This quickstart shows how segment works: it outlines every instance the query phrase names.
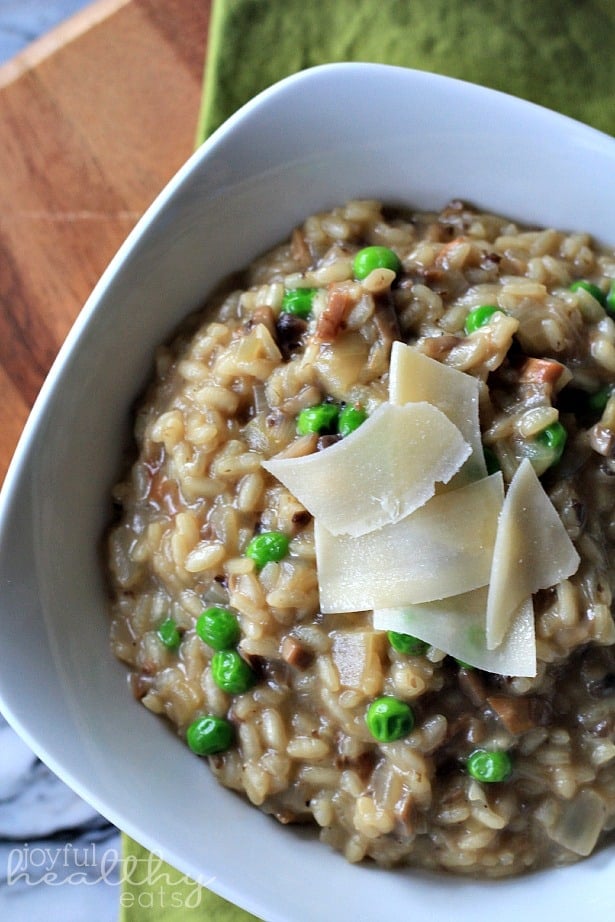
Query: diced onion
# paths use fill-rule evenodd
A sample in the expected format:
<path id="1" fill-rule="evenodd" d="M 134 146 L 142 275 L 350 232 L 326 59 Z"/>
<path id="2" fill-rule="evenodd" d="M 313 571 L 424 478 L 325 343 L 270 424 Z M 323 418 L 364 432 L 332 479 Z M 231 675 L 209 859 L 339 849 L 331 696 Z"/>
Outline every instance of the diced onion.
<path id="1" fill-rule="evenodd" d="M 558 819 L 548 833 L 551 839 L 575 854 L 586 857 L 591 854 L 602 831 L 607 811 L 605 803 L 599 795 L 590 789 L 582 789 L 574 799 L 564 804 Z"/>

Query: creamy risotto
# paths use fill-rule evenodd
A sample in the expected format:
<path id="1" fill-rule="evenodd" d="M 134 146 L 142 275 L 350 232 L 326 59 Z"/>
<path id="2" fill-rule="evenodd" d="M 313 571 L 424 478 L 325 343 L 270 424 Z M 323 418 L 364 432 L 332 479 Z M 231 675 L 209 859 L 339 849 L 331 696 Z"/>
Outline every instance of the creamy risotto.
<path id="1" fill-rule="evenodd" d="M 129 666 L 131 691 L 152 713 L 164 716 L 219 780 L 282 823 L 313 824 L 323 841 L 356 862 L 366 859 L 493 878 L 580 860 L 605 841 L 615 822 L 615 633 L 612 616 L 615 447 L 615 257 L 584 233 L 529 229 L 454 200 L 439 213 L 416 213 L 361 199 L 309 218 L 285 241 L 234 278 L 157 353 L 154 378 L 137 411 L 135 461 L 113 494 L 118 513 L 109 537 L 113 651 Z"/>

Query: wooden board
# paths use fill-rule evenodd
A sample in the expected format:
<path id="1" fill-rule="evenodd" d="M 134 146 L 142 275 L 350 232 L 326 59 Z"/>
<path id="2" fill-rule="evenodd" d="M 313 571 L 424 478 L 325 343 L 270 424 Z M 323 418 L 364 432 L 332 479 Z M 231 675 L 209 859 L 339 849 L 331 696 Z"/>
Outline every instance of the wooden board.
<path id="1" fill-rule="evenodd" d="M 27 415 L 62 341 L 105 266 L 145 209 L 194 148 L 211 0 L 99 0 L 0 69 L 0 484 L 4 476 Z"/>

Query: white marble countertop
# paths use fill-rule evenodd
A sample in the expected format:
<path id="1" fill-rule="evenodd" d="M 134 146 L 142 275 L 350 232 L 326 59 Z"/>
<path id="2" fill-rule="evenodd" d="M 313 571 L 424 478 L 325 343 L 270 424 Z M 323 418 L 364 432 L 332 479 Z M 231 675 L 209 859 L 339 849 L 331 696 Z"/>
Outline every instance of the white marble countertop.
<path id="1" fill-rule="evenodd" d="M 0 716 L 0 921 L 9 922 L 117 922 L 119 901 L 120 841 L 118 831 L 54 776 L 32 753 Z M 31 42 L 86 5 L 89 0 L 0 0 L 0 64 L 15 55 Z"/>
<path id="2" fill-rule="evenodd" d="M 89 0 L 0 0 L 0 63 L 15 55 L 29 43 L 88 4 Z"/>

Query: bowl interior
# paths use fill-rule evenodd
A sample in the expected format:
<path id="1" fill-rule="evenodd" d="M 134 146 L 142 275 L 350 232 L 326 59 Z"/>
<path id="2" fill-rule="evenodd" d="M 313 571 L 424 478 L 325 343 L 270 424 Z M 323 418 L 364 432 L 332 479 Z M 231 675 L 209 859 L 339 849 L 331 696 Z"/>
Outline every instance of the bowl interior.
<path id="1" fill-rule="evenodd" d="M 100 544 L 109 515 L 109 490 L 120 469 L 129 434 L 130 408 L 150 372 L 154 348 L 187 312 L 199 305 L 220 279 L 284 237 L 304 216 L 354 197 L 376 198 L 436 210 L 455 197 L 524 222 L 588 231 L 613 244 L 615 142 L 593 130 L 529 104 L 458 81 L 381 65 L 329 65 L 289 78 L 242 109 L 199 150 L 158 199 L 115 258 L 83 310 L 42 391 L 15 456 L 0 499 L 0 706 L 11 722 L 49 766 L 111 820 L 183 871 L 265 919 L 331 918 L 330 894 L 336 892 L 335 919 L 379 919 L 383 908 L 428 909 L 434 919 L 448 919 L 453 897 L 458 921 L 474 919 L 477 899 L 504 919 L 516 919 L 531 898 L 536 911 L 557 912 L 560 919 L 575 919 L 580 909 L 611 912 L 605 870 L 614 860 L 608 849 L 574 868 L 493 884 L 352 866 L 304 833 L 280 826 L 217 785 L 204 765 L 175 738 L 172 730 L 131 699 L 123 668 L 109 652 L 106 596 Z M 309 897 L 298 897 L 297 882 L 310 880 Z"/>

